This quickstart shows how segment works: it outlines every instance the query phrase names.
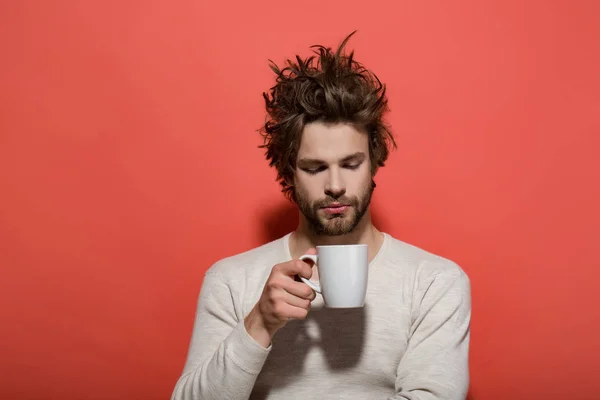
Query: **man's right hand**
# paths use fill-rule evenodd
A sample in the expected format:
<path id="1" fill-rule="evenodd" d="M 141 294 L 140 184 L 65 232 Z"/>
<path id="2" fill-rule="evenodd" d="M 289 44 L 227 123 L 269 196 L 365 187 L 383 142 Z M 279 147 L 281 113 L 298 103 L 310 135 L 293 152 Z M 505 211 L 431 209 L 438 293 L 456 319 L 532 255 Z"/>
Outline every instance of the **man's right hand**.
<path id="1" fill-rule="evenodd" d="M 266 348 L 270 345 L 273 335 L 291 319 L 306 319 L 311 302 L 315 297 L 315 293 L 307 284 L 295 280 L 296 274 L 309 280 L 312 275 L 312 267 L 307 263 L 297 259 L 275 265 L 272 270 L 258 302 L 244 320 L 246 331 L 257 343 Z M 311 249 L 305 254 L 316 254 L 316 249 Z"/>

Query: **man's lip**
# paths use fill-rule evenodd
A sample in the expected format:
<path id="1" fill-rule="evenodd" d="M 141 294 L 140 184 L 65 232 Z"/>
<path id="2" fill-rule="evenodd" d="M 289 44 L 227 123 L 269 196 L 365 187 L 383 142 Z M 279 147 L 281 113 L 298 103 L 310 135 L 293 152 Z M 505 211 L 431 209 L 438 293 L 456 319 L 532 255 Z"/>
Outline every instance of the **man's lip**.
<path id="1" fill-rule="evenodd" d="M 349 204 L 336 203 L 333 203 L 326 205 L 321 208 L 339 208 L 349 206 Z"/>

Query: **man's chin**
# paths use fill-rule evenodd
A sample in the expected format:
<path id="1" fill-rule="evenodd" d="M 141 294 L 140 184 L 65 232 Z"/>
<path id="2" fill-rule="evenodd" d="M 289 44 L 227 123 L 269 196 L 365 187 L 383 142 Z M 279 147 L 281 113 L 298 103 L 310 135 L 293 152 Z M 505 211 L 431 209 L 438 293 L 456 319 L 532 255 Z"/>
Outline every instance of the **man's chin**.
<path id="1" fill-rule="evenodd" d="M 352 231 L 352 225 L 351 221 L 347 220 L 333 219 L 329 219 L 331 220 L 324 221 L 321 225 L 320 231 L 322 235 L 329 236 L 339 236 L 347 234 Z"/>

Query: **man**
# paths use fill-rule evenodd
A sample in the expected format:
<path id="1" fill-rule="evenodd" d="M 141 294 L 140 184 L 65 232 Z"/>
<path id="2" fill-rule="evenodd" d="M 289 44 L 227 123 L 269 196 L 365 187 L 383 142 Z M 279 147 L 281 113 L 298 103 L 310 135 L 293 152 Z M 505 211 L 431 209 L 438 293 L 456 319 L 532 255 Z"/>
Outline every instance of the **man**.
<path id="1" fill-rule="evenodd" d="M 271 67 L 277 75 L 276 85 L 264 97 L 270 118 L 263 128 L 267 160 L 277 169 L 282 191 L 298 206 L 300 218 L 297 229 L 281 238 L 257 248 L 219 261 L 207 271 L 202 286 L 186 365 L 172 395 L 172 400 L 277 399 L 465 399 L 469 383 L 468 354 L 470 331 L 470 285 L 468 277 L 455 263 L 398 240 L 378 230 L 372 223 L 369 207 L 376 172 L 385 162 L 394 141 L 382 118 L 388 109 L 384 85 L 369 71 L 343 51 L 350 34 L 335 52 L 317 45 L 316 56 L 289 62 L 286 68 Z M 320 295 L 316 295 L 298 276 L 318 280 L 316 268 L 298 259 L 302 254 L 314 253 L 317 244 L 368 244 L 369 268 L 368 289 L 364 307 L 349 309 L 326 308 Z"/>

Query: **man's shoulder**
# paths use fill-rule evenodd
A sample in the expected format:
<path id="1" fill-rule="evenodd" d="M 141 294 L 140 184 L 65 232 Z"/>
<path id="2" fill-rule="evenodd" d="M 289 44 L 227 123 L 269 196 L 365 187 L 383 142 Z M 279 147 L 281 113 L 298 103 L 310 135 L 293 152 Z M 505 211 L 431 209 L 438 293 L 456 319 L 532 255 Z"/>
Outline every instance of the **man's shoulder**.
<path id="1" fill-rule="evenodd" d="M 217 261 L 207 270 L 207 274 L 216 274 L 223 278 L 232 278 L 246 274 L 249 272 L 260 273 L 266 269 L 270 270 L 274 264 L 284 261 L 286 257 L 286 252 L 287 238 L 289 234 L 287 235 L 242 252 L 225 257 Z"/>
<path id="2" fill-rule="evenodd" d="M 468 280 L 468 276 L 461 266 L 455 261 L 439 254 L 433 252 L 417 245 L 399 239 L 388 234 L 389 245 L 386 254 L 386 259 L 393 264 L 401 264 L 405 268 L 422 278 L 438 276 L 443 277 L 464 279 Z"/>

